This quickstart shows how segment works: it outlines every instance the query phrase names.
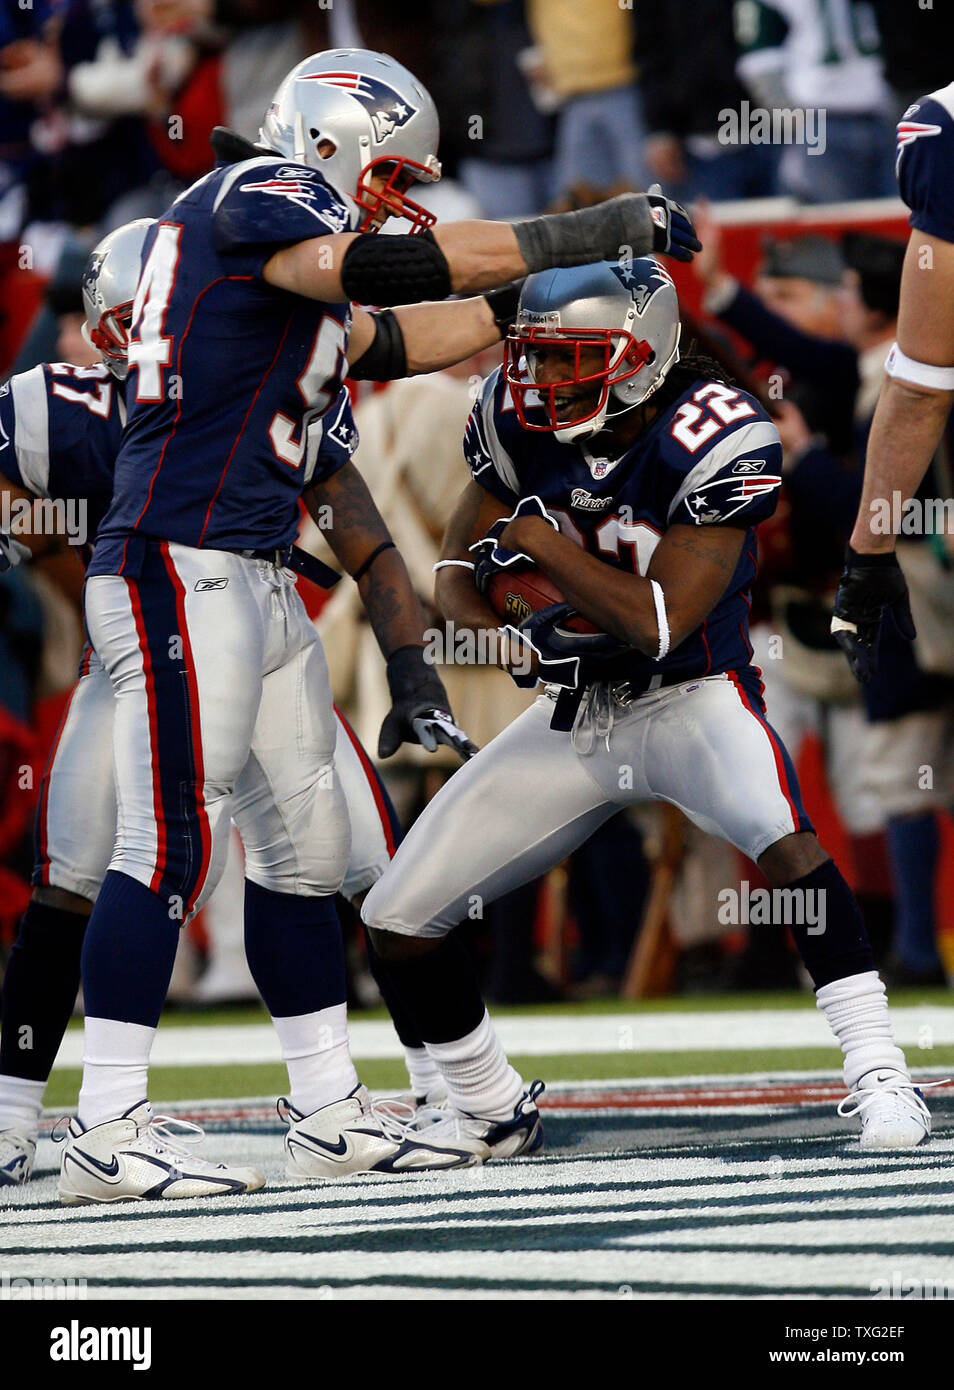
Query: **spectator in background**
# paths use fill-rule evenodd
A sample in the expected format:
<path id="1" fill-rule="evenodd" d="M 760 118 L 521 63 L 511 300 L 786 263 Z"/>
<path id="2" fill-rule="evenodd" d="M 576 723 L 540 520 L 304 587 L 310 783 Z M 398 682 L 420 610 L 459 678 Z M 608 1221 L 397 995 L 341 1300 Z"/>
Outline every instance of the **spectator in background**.
<path id="1" fill-rule="evenodd" d="M 554 190 L 557 199 L 578 184 L 588 184 L 604 190 L 619 187 L 642 189 L 650 183 L 644 155 L 645 131 L 633 57 L 634 27 L 632 10 L 606 0 L 527 0 L 527 15 L 531 35 L 540 54 L 540 69 L 535 79 L 551 87 L 559 104 L 555 153 Z"/>
<path id="2" fill-rule="evenodd" d="M 786 398 L 799 406 L 812 431 L 823 435 L 837 454 L 847 454 L 852 445 L 854 401 L 859 385 L 857 352 L 840 338 L 839 292 L 845 267 L 842 254 L 833 242 L 821 236 L 802 236 L 789 240 L 767 240 L 753 291 L 748 289 L 724 271 L 721 258 L 720 226 L 703 210 L 701 214 L 707 235 L 698 272 L 705 285 L 704 309 L 749 342 L 759 359 L 786 367 L 792 375 L 791 389 L 786 389 Z"/>
<path id="3" fill-rule="evenodd" d="M 894 140 L 890 93 L 883 76 L 879 34 L 871 4 L 848 0 L 735 0 L 737 33 L 742 53 L 737 69 L 740 79 L 762 109 L 805 109 L 824 121 L 824 142 L 813 154 L 808 143 L 786 145 L 779 168 L 779 189 L 807 202 L 822 203 L 896 196 L 893 172 Z"/>
<path id="4" fill-rule="evenodd" d="M 435 13 L 439 50 L 438 79 L 433 94 L 441 116 L 441 162 L 456 162 L 458 178 L 480 207 L 480 215 L 493 219 L 527 218 L 543 210 L 552 199 L 553 116 L 537 108 L 521 66 L 531 49 L 522 0 L 448 0 Z"/>
<path id="5" fill-rule="evenodd" d="M 884 65 L 884 76 L 892 91 L 895 119 L 899 119 L 908 106 L 927 93 L 945 86 L 951 81 L 954 46 L 954 11 L 949 4 L 915 5 L 899 5 L 897 0 L 873 0 L 880 34 Z"/>
<path id="6" fill-rule="evenodd" d="M 667 0 L 667 4 L 639 5 L 637 12 L 635 57 L 639 67 L 642 101 L 648 134 L 645 155 L 652 176 L 663 184 L 668 194 L 685 203 L 701 195 L 716 200 L 769 196 L 774 192 L 778 150 L 770 145 L 726 143 L 719 139 L 720 118 L 726 110 L 739 111 L 747 94 L 735 74 L 737 52 L 731 7 L 722 0 Z"/>
<path id="7" fill-rule="evenodd" d="M 854 840 L 855 863 L 863 881 L 879 862 L 874 832 L 884 823 L 896 906 L 891 956 L 884 966 L 888 978 L 898 984 L 944 982 L 935 942 L 934 879 L 939 855 L 935 813 L 954 797 L 954 674 L 922 669 L 916 650 L 885 623 L 877 676 L 862 690 L 866 723 L 862 728 L 857 688 L 839 680 L 837 652 L 828 633 L 831 599 L 860 493 L 867 436 L 883 376 L 884 361 L 895 333 L 904 245 L 868 235 L 848 235 L 843 242 L 845 265 L 834 304 L 840 324 L 839 339 L 830 338 L 829 306 L 823 297 L 813 301 L 824 333 L 813 333 L 807 293 L 793 297 L 798 324 L 788 321 L 783 298 L 774 313 L 721 271 L 718 227 L 704 215 L 695 222 L 704 246 L 701 271 L 710 289 L 704 304 L 751 343 L 760 357 L 773 358 L 792 370 L 796 387 L 805 381 L 821 392 L 822 414 L 834 423 L 839 445 L 809 424 L 793 400 L 782 402 L 778 424 L 784 448 L 784 495 L 791 512 L 792 565 L 789 574 L 774 575 L 772 623 L 753 629 L 756 658 L 763 671 L 769 717 L 791 749 L 811 730 L 825 739 L 830 783 L 842 820 Z M 928 591 L 944 582 L 944 566 L 921 540 L 912 537 L 907 558 L 913 593 Z M 859 895 L 874 946 L 883 955 L 891 930 L 872 879 Z M 839 396 L 850 411 L 850 436 L 843 442 Z M 783 660 L 773 659 L 768 637 L 783 634 Z M 928 764 L 934 771 L 932 787 L 922 787 L 917 770 Z M 937 495 L 939 485 L 930 472 L 920 493 Z M 799 239 L 789 254 L 790 264 L 801 268 Z"/>

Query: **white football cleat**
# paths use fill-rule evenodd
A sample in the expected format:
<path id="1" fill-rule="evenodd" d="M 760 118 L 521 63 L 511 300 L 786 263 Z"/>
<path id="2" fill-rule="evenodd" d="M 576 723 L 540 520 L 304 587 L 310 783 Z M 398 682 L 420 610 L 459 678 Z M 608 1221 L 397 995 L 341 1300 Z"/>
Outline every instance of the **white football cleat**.
<path id="1" fill-rule="evenodd" d="M 30 1136 L 12 1129 L 0 1130 L 0 1186 L 9 1185 L 19 1185 L 25 1183 L 31 1176 L 36 1150 L 36 1135 Z"/>
<path id="2" fill-rule="evenodd" d="M 931 1132 L 931 1117 L 922 1093 L 904 1073 L 888 1068 L 868 1073 L 862 1078 L 854 1091 L 839 1103 L 838 1114 L 842 1116 L 861 1115 L 860 1148 L 867 1150 L 901 1150 L 914 1148 L 927 1139 Z"/>
<path id="3" fill-rule="evenodd" d="M 384 1103 L 373 1103 L 365 1086 L 360 1086 L 349 1096 L 305 1116 L 283 1098 L 278 1103 L 278 1113 L 290 1125 L 284 1141 L 287 1162 L 286 1175 L 295 1180 L 328 1180 L 362 1172 L 397 1174 L 430 1170 L 469 1167 L 482 1163 L 489 1155 L 489 1149 L 479 1138 L 432 1135 L 430 1125 L 422 1132 L 415 1127 L 416 1109 L 393 1098 Z"/>
<path id="4" fill-rule="evenodd" d="M 58 1192 L 63 1205 L 132 1200 L 176 1199 L 230 1195 L 258 1190 L 265 1185 L 264 1175 L 256 1169 L 215 1164 L 195 1156 L 190 1149 L 205 1137 L 200 1126 L 170 1116 L 154 1116 L 148 1102 L 141 1103 L 121 1118 L 85 1130 L 76 1118 L 70 1120 L 66 1133 L 55 1141 L 64 1142 Z"/>
<path id="5" fill-rule="evenodd" d="M 515 1109 L 513 1117 L 505 1121 L 487 1119 L 449 1109 L 423 1107 L 418 1111 L 417 1128 L 431 1136 L 444 1137 L 462 1142 L 468 1138 L 481 1140 L 488 1146 L 491 1159 L 504 1159 L 537 1152 L 543 1147 L 544 1139 L 543 1127 L 536 1101 L 545 1088 L 543 1081 L 535 1080 L 523 1094 Z"/>

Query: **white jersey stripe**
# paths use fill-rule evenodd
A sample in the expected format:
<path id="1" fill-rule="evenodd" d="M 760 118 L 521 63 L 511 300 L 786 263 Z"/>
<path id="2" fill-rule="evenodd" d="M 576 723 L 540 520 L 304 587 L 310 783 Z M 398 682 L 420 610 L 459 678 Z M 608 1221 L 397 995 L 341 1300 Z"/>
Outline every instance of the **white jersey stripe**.
<path id="1" fill-rule="evenodd" d="M 499 377 L 499 369 L 487 378 L 480 403 L 481 408 L 475 419 L 482 428 L 483 441 L 486 446 L 486 450 L 493 460 L 495 470 L 507 487 L 519 497 L 521 492 L 521 486 L 511 458 L 502 445 L 497 432 L 494 417 L 493 401 L 495 388 Z"/>
<path id="2" fill-rule="evenodd" d="M 668 522 L 688 495 L 714 477 L 721 469 L 734 461 L 778 443 L 778 431 L 772 422 L 763 420 L 746 425 L 719 439 L 693 469 L 688 473 L 670 505 L 667 515 Z"/>
<path id="3" fill-rule="evenodd" d="M 40 497 L 48 496 L 50 466 L 49 439 L 49 411 L 46 380 L 42 366 L 37 366 L 13 377 L 11 384 L 16 416 L 14 446 L 21 475 L 26 486 Z"/>

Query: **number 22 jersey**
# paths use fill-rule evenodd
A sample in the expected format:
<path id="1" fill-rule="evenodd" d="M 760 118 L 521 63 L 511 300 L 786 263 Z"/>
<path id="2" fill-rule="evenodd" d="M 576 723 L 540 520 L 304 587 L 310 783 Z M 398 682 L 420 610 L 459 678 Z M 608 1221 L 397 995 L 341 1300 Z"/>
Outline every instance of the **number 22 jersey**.
<path id="1" fill-rule="evenodd" d="M 597 457 L 585 443 L 560 443 L 553 434 L 523 429 L 499 368 L 487 378 L 466 427 L 464 453 L 475 481 L 509 507 L 522 497 L 539 496 L 566 536 L 610 566 L 645 576 L 653 551 L 667 528 L 673 525 L 733 525 L 745 530 L 741 556 L 723 594 L 704 622 L 660 663 L 635 650 L 625 662 L 614 662 L 614 673 L 629 679 L 636 693 L 696 678 L 748 668 L 752 650 L 748 635 L 749 590 L 757 572 L 756 526 L 775 512 L 781 480 L 781 447 L 776 427 L 756 399 L 723 383 L 697 378 L 649 424 L 638 440 L 618 458 Z"/>

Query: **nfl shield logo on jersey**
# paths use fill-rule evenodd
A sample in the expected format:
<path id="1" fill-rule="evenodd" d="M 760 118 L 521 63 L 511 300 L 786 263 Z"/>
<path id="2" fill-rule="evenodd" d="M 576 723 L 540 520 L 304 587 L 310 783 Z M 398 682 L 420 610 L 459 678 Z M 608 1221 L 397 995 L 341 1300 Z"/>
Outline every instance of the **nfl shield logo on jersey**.
<path id="1" fill-rule="evenodd" d="M 372 120 L 375 142 L 379 144 L 405 125 L 418 111 L 398 91 L 380 79 L 352 72 L 303 74 L 299 81 L 313 81 L 345 91 L 365 106 Z"/>

